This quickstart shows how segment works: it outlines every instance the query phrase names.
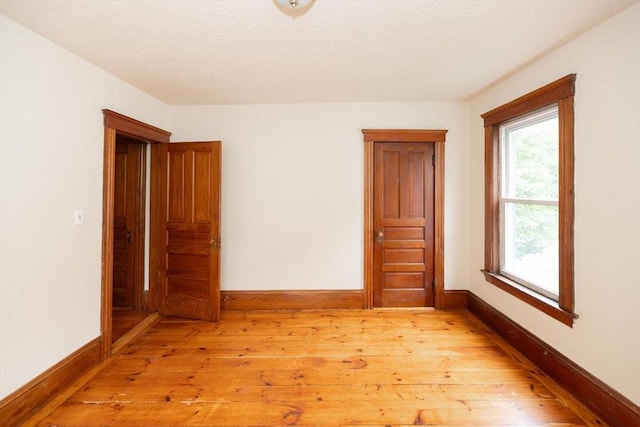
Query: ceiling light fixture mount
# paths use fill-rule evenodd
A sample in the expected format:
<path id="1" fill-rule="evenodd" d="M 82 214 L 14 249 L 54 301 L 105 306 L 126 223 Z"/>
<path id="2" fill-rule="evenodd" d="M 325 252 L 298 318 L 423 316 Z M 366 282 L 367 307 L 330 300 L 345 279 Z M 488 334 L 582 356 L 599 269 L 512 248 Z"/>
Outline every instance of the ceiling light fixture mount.
<path id="1" fill-rule="evenodd" d="M 308 6 L 311 2 L 311 0 L 276 0 L 277 3 L 282 6 L 291 9 L 302 9 Z"/>

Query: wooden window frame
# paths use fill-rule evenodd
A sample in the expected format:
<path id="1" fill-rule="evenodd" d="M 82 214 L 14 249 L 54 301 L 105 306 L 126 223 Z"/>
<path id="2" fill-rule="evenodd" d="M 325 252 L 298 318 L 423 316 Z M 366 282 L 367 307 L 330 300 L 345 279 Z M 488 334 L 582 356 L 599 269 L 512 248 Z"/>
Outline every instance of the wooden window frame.
<path id="1" fill-rule="evenodd" d="M 564 77 L 481 115 L 484 120 L 485 138 L 485 263 L 483 272 L 487 281 L 565 324 L 571 327 L 577 316 L 574 312 L 574 240 L 573 236 L 574 224 L 574 99 L 576 74 L 571 74 Z M 513 119 L 536 111 L 553 104 L 558 104 L 559 130 L 559 298 L 556 302 L 500 274 L 500 214 L 499 209 L 500 175 L 499 128 L 501 124 Z"/>

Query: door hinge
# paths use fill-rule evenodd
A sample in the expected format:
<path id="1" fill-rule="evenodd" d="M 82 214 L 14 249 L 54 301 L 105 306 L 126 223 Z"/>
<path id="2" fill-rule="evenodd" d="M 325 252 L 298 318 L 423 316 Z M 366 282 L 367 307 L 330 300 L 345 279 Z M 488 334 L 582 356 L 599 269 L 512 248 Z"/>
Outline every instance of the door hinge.
<path id="1" fill-rule="evenodd" d="M 210 239 L 210 246 L 211 250 L 219 250 L 221 247 L 221 238 L 216 238 L 214 237 Z"/>

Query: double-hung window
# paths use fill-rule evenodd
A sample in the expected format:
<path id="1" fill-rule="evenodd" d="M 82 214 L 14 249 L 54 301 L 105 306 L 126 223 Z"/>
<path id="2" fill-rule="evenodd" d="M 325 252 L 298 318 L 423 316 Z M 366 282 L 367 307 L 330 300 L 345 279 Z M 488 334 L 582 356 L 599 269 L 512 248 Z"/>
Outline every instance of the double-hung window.
<path id="1" fill-rule="evenodd" d="M 500 272 L 505 276 L 553 300 L 558 300 L 559 267 L 558 248 L 558 164 L 559 157 L 558 142 L 558 112 L 557 103 L 540 111 L 513 120 L 499 126 L 500 145 L 499 149 L 500 177 L 499 209 L 500 257 Z"/>
<path id="2" fill-rule="evenodd" d="M 574 318 L 573 272 L 573 102 L 575 75 L 570 75 L 482 115 L 485 122 L 485 266 L 484 273 L 488 281 L 571 326 Z"/>

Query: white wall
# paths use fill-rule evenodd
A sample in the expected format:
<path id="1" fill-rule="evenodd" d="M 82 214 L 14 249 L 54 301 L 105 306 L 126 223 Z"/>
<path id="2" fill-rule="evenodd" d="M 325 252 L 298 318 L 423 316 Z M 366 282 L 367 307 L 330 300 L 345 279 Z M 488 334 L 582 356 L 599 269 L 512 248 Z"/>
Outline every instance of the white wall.
<path id="1" fill-rule="evenodd" d="M 332 289 L 362 289 L 363 227 L 363 128 L 392 128 L 447 129 L 445 180 L 445 279 L 447 288 L 464 287 L 467 282 L 467 224 L 466 187 L 468 180 L 468 106 L 463 103 L 414 103 L 408 104 L 339 104 L 170 107 L 169 127 L 173 132 L 172 141 L 207 139 L 223 141 L 222 288 L 226 290 Z"/>
<path id="2" fill-rule="evenodd" d="M 103 135 L 102 108 L 109 108 L 162 127 L 166 118 L 166 106 L 1 15 L 0 16 L 0 400 L 100 334 L 100 313 Z M 78 208 L 84 208 L 85 220 L 84 225 L 74 225 L 73 211 Z"/>
<path id="3" fill-rule="evenodd" d="M 445 272 L 447 288 L 468 288 L 621 392 L 640 404 L 640 255 L 640 78 L 640 4 L 635 6 L 478 96 L 470 103 L 273 105 L 201 107 L 167 107 L 0 15 L 0 399 L 99 335 L 102 178 L 102 108 L 109 108 L 174 132 L 174 140 L 223 140 L 223 288 L 239 290 L 282 289 L 360 289 L 362 285 L 363 154 L 361 128 L 447 128 L 445 206 Z M 576 103 L 576 305 L 580 318 L 571 330 L 486 283 L 478 270 L 483 267 L 483 135 L 480 114 L 573 71 L 578 73 Z M 73 225 L 73 209 L 85 208 L 85 225 Z"/>
<path id="4" fill-rule="evenodd" d="M 640 404 L 640 3 L 630 8 L 480 95 L 471 104 L 471 188 L 469 192 L 470 220 L 470 289 L 483 299 L 547 342 L 590 372 L 634 401 Z M 570 73 L 577 73 L 575 104 L 575 294 L 576 310 L 580 317 L 572 329 L 561 324 L 487 283 L 479 271 L 483 264 L 483 126 L 480 114 Z"/>

